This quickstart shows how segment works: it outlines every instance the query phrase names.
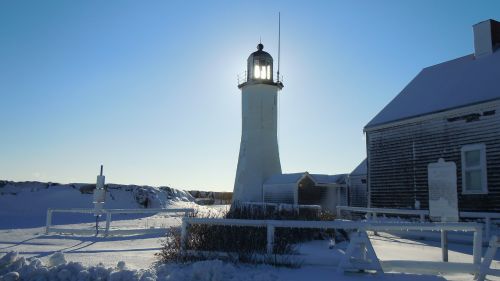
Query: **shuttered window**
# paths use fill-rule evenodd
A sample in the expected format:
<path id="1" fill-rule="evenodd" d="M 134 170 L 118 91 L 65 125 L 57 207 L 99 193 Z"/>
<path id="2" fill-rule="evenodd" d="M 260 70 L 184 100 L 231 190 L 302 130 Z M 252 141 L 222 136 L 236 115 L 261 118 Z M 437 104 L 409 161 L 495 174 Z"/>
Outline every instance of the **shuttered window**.
<path id="1" fill-rule="evenodd" d="M 463 146 L 461 150 L 462 174 L 462 194 L 484 194 L 488 193 L 487 187 L 486 158 L 485 144 L 474 144 L 470 145 Z"/>

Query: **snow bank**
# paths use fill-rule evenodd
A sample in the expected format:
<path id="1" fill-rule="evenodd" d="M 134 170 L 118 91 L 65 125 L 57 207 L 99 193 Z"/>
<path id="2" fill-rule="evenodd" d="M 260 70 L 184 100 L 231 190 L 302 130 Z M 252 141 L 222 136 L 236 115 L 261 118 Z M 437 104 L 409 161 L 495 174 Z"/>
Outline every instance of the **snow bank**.
<path id="1" fill-rule="evenodd" d="M 50 257 L 50 261 L 48 265 L 43 264 L 41 260 L 36 258 L 27 259 L 18 256 L 16 252 L 10 252 L 0 259 L 0 281 L 15 280 L 41 280 L 49 281 L 56 280 L 65 281 L 76 280 L 80 281 L 97 280 L 101 280 L 118 281 L 122 280 L 133 281 L 147 281 L 156 279 L 156 275 L 153 269 L 141 270 L 129 270 L 123 261 L 119 262 L 116 268 L 107 268 L 102 265 L 92 266 L 87 267 L 77 262 L 66 262 L 63 253 L 56 253 Z M 56 264 L 51 263 L 56 260 Z"/>
<path id="2" fill-rule="evenodd" d="M 243 272 L 233 264 L 223 262 L 219 260 L 202 261 L 187 265 L 182 266 L 176 265 L 161 265 L 155 268 L 136 270 L 128 269 L 124 261 L 120 261 L 115 268 L 106 268 L 102 264 L 95 266 L 85 266 L 77 262 L 66 262 L 63 253 L 55 253 L 49 258 L 50 262 L 46 265 L 39 259 L 35 258 L 27 259 L 18 256 L 17 252 L 9 252 L 0 259 L 0 281 L 30 280 L 61 281 L 65 281 L 76 280 L 80 281 L 99 280 L 120 281 L 187 280 L 210 281 L 235 280 L 249 281 L 256 280 L 269 281 L 277 279 L 275 275 L 266 270 L 252 271 L 245 268 Z"/>
<path id="3" fill-rule="evenodd" d="M 162 265 L 156 268 L 158 281 L 177 280 L 188 280 L 211 281 L 253 281 L 251 280 L 267 281 L 276 280 L 277 276 L 269 271 L 271 267 L 267 266 L 260 266 L 258 270 L 253 270 L 248 267 L 238 267 L 231 263 L 223 262 L 219 260 L 206 260 L 183 266 L 181 266 L 174 264 Z"/>

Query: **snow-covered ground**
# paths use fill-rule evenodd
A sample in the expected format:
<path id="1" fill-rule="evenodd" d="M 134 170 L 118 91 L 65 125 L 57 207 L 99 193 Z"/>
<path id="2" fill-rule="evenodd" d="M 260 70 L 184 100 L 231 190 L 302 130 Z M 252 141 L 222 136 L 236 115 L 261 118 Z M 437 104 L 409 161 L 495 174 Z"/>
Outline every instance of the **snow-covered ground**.
<path id="1" fill-rule="evenodd" d="M 91 194 L 81 193 L 79 187 L 56 186 L 32 188 L 27 185 L 18 190 L 13 186 L 0 191 L 0 241 L 0 256 L 7 255 L 0 263 L 0 276 L 5 280 L 16 275 L 4 275 L 12 271 L 20 273 L 24 280 L 95 280 L 99 276 L 111 280 L 290 280 L 409 280 L 472 280 L 472 276 L 467 274 L 447 275 L 432 275 L 421 272 L 413 273 L 389 273 L 382 275 L 350 274 L 337 273 L 336 265 L 346 246 L 345 242 L 333 249 L 328 249 L 328 241 L 313 241 L 300 245 L 299 250 L 306 261 L 317 265 L 304 265 L 297 269 L 259 265 L 232 264 L 219 261 L 205 261 L 182 265 L 177 264 L 155 265 L 155 253 L 159 252 L 163 235 L 159 234 L 106 237 L 71 235 L 45 234 L 44 229 L 46 208 L 91 207 Z M 398 260 L 439 261 L 441 256 L 440 244 L 430 239 L 424 240 L 406 239 L 382 233 L 379 236 L 370 237 L 378 257 L 383 260 Z M 191 199 L 180 191 L 167 192 L 148 188 L 140 192 L 131 187 L 111 189 L 107 203 L 113 208 L 139 208 L 145 195 L 154 207 L 194 207 Z M 161 215 L 143 216 L 121 216 L 111 224 L 117 228 L 148 228 L 156 226 L 180 226 L 180 218 Z M 56 217 L 54 223 L 69 228 L 94 228 L 93 216 L 80 214 L 74 217 Z M 471 262 L 472 245 L 450 243 L 449 261 L 458 262 Z M 500 268 L 499 254 L 492 267 Z M 207 207 L 200 207 L 202 212 L 211 212 Z M 17 257 L 8 253 L 12 251 L 17 252 Z M 216 211 L 225 207 L 218 207 Z M 68 263 L 62 263 L 63 259 Z"/>
<path id="2" fill-rule="evenodd" d="M 302 245 L 300 252 L 315 260 L 320 266 L 307 265 L 297 269 L 283 268 L 278 268 L 266 265 L 236 265 L 219 261 L 206 261 L 183 265 L 174 264 L 156 267 L 151 267 L 155 260 L 154 254 L 159 251 L 161 243 L 161 235 L 151 236 L 135 236 L 102 238 L 74 236 L 44 235 L 42 227 L 31 229 L 5 230 L 0 231 L 0 255 L 13 251 L 19 252 L 19 256 L 35 258 L 41 262 L 26 262 L 24 271 L 29 272 L 35 270 L 34 265 L 41 267 L 53 264 L 51 256 L 58 252 L 63 252 L 65 260 L 82 264 L 77 266 L 70 264 L 54 269 L 47 268 L 41 272 L 55 271 L 51 275 L 56 275 L 65 268 L 77 277 L 80 271 L 93 272 L 103 272 L 106 276 L 113 273 L 115 280 L 135 280 L 130 276 L 135 276 L 139 281 L 142 274 L 160 280 L 300 280 L 312 279 L 314 280 L 417 280 L 472 280 L 472 276 L 464 274 L 439 276 L 420 274 L 389 273 L 382 275 L 348 274 L 338 273 L 335 266 L 327 266 L 335 263 L 342 253 L 342 249 L 328 249 L 328 241 L 313 241 Z M 381 260 L 395 259 L 400 260 L 404 259 L 429 260 L 439 261 L 440 255 L 440 249 L 436 243 L 429 242 L 425 243 L 402 239 L 389 235 L 384 234 L 371 237 L 375 250 Z M 471 261 L 470 245 L 453 245 L 450 255 L 450 261 Z M 118 264 L 122 260 L 127 268 L 134 271 L 121 273 Z M 18 272 L 24 269 L 11 268 Z M 79 275 L 89 275 L 85 272 Z M 69 274 L 63 271 L 62 275 Z M 144 272 L 145 268 L 151 270 Z M 176 223 L 174 218 L 171 223 Z M 61 278 L 53 280 L 65 280 Z M 0 264 L 0 275 L 2 267 Z"/>

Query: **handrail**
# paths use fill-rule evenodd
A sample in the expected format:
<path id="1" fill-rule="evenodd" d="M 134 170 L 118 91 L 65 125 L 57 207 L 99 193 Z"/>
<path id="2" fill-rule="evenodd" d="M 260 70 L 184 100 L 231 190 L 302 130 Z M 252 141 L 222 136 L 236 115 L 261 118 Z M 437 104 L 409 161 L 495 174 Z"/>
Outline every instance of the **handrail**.
<path id="1" fill-rule="evenodd" d="M 482 241 L 482 225 L 477 223 L 469 223 L 465 222 L 459 223 L 435 223 L 431 222 L 409 223 L 391 223 L 367 221 L 368 222 L 358 221 L 339 220 L 329 221 L 307 221 L 285 220 L 257 220 L 235 219 L 201 218 L 184 217 L 182 220 L 181 237 L 181 252 L 186 252 L 188 225 L 193 224 L 218 225 L 236 226 L 267 227 L 267 254 L 273 254 L 274 236 L 274 231 L 276 227 L 289 228 L 307 228 L 330 229 L 350 229 L 360 231 L 378 231 L 404 230 L 427 231 L 439 231 L 446 236 L 442 240 L 443 261 L 447 260 L 448 249 L 446 235 L 446 231 L 469 231 L 474 232 L 473 243 L 473 264 L 479 265 L 481 261 Z"/>
<path id="2" fill-rule="evenodd" d="M 246 71 L 237 75 L 237 79 L 238 85 L 240 85 L 244 83 L 248 82 L 248 76 L 247 71 Z M 273 82 L 278 83 L 278 82 L 283 83 L 283 75 L 280 74 L 278 77 L 277 74 Z"/>
<path id="3" fill-rule="evenodd" d="M 111 233 L 149 233 L 154 231 L 158 231 L 158 229 L 136 229 L 118 230 L 110 231 L 110 227 L 112 219 L 112 214 L 135 214 L 158 213 L 183 213 L 186 217 L 195 211 L 193 208 L 165 208 L 143 209 L 102 209 L 98 210 L 94 209 L 79 208 L 61 209 L 52 209 L 47 209 L 46 226 L 46 233 L 53 232 L 62 232 L 69 233 L 86 234 L 90 232 L 97 234 L 98 229 L 90 231 L 91 230 L 66 229 L 52 226 L 52 214 L 57 212 L 62 213 L 80 213 L 100 215 L 106 215 L 105 236 L 107 236 Z"/>
<path id="4" fill-rule="evenodd" d="M 416 215 L 420 216 L 420 221 L 423 222 L 425 221 L 425 216 L 429 216 L 429 210 L 398 209 L 378 208 L 352 207 L 353 206 L 337 206 L 337 219 L 342 217 L 341 211 L 345 211 L 360 212 L 364 213 L 371 214 L 376 217 L 377 214 L 393 214 L 412 215 Z M 482 212 L 469 212 L 463 211 L 458 213 L 461 218 L 484 218 L 485 230 L 485 234 L 486 238 L 489 238 L 491 234 L 491 219 L 500 219 L 500 213 Z"/>

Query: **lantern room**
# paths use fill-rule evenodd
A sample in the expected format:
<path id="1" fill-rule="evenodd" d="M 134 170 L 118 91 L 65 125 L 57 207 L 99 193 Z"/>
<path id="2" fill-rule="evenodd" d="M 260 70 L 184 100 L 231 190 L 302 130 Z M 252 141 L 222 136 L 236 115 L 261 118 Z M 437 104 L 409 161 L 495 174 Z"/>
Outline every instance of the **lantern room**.
<path id="1" fill-rule="evenodd" d="M 265 84 L 277 86 L 280 91 L 283 87 L 283 83 L 278 79 L 274 83 L 273 66 L 273 59 L 271 55 L 263 50 L 264 46 L 261 42 L 257 46 L 257 51 L 253 52 L 248 58 L 247 63 L 247 70 L 244 79 L 237 78 L 239 83 L 238 88 L 242 89 L 241 88 L 247 85 L 260 84 Z"/>
<path id="2" fill-rule="evenodd" d="M 258 50 L 250 55 L 247 62 L 248 63 L 247 68 L 247 81 L 273 81 L 273 59 L 271 55 L 263 50 L 264 46 L 260 42 L 257 47 Z"/>

